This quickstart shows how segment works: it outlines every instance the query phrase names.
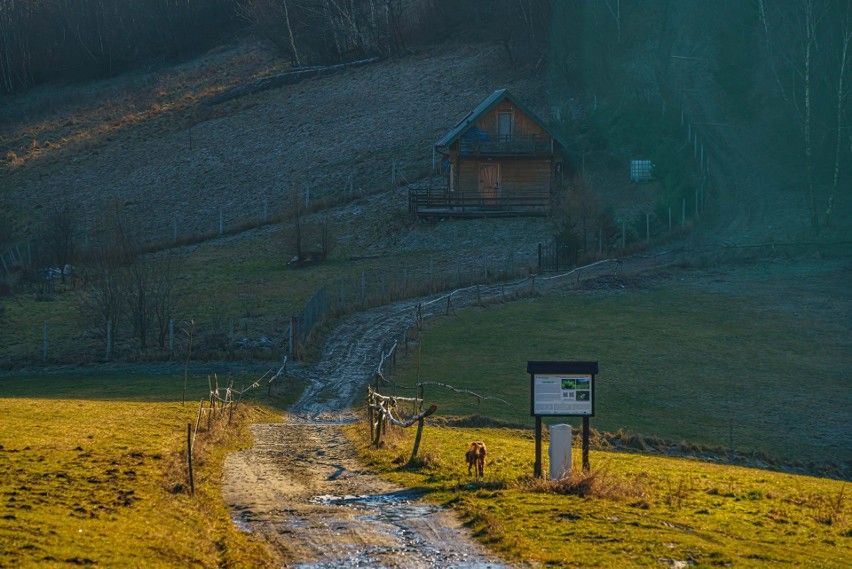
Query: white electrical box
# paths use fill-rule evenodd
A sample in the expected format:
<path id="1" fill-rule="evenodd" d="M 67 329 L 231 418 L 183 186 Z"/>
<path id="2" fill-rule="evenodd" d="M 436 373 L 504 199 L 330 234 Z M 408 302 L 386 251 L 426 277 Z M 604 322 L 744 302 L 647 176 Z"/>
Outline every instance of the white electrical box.
<path id="1" fill-rule="evenodd" d="M 572 429 L 571 425 L 565 424 L 557 424 L 550 427 L 550 444 L 549 448 L 550 468 L 550 480 L 558 480 L 570 476 L 572 464 Z"/>

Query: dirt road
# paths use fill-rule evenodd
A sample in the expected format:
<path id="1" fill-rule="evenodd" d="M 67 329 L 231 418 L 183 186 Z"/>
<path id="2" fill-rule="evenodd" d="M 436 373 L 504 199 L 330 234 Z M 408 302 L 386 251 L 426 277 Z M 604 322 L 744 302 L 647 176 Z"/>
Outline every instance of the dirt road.
<path id="1" fill-rule="evenodd" d="M 418 301 L 408 301 L 353 315 L 338 326 L 328 339 L 321 363 L 301 374 L 309 383 L 302 398 L 291 408 L 287 423 L 253 425 L 254 447 L 230 455 L 226 461 L 223 497 L 233 510 L 233 520 L 246 530 L 263 537 L 280 557 L 283 565 L 304 568 L 396 567 L 407 568 L 444 567 L 470 568 L 503 567 L 474 542 L 451 512 L 419 500 L 417 495 L 401 489 L 358 467 L 353 448 L 341 432 L 341 424 L 354 419 L 350 406 L 377 368 L 383 344 L 399 337 L 414 321 Z M 423 310 L 438 310 L 438 303 L 432 303 Z"/>
<path id="2" fill-rule="evenodd" d="M 231 505 L 235 522 L 246 530 L 261 536 L 271 545 L 285 566 L 308 568 L 393 567 L 415 568 L 430 567 L 505 567 L 488 558 L 480 547 L 471 540 L 452 513 L 419 500 L 415 494 L 400 489 L 361 469 L 355 461 L 353 449 L 336 423 L 295 422 L 284 424 L 259 424 L 252 427 L 256 442 L 251 449 L 233 454 L 227 459 L 224 498 Z"/>

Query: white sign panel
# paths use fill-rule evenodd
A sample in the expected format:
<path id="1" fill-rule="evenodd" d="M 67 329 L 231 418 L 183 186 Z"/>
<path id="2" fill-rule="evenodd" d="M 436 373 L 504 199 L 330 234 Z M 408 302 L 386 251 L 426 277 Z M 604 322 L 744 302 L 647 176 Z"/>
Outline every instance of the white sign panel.
<path id="1" fill-rule="evenodd" d="M 570 415 L 574 416 L 593 415 L 592 386 L 592 375 L 563 374 L 535 374 L 533 388 L 533 415 Z"/>

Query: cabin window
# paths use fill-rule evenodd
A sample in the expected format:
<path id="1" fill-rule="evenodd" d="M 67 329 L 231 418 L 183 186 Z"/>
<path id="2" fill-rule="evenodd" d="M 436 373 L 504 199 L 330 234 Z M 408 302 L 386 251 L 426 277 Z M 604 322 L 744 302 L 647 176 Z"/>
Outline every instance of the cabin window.
<path id="1" fill-rule="evenodd" d="M 507 141 L 511 139 L 512 134 L 513 118 L 512 113 L 506 112 L 498 113 L 497 118 L 498 119 L 497 128 L 498 139 L 502 141 Z"/>

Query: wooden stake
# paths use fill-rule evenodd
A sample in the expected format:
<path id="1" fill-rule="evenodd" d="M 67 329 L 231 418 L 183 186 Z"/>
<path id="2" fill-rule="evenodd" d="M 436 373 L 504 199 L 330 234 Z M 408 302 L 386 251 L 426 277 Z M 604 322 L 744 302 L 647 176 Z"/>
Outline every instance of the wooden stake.
<path id="1" fill-rule="evenodd" d="M 535 478 L 542 478 L 542 419 L 540 416 L 536 416 L 535 435 L 535 452 L 534 475 Z"/>
<path id="2" fill-rule="evenodd" d="M 192 428 L 191 423 L 187 423 L 187 446 L 188 466 L 188 470 L 190 486 L 190 491 L 191 495 L 194 495 L 194 480 L 192 462 Z"/>
<path id="3" fill-rule="evenodd" d="M 424 419 L 420 418 L 418 421 L 418 425 L 411 457 L 410 458 L 409 463 L 413 462 L 418 452 L 422 434 L 424 423 Z"/>

